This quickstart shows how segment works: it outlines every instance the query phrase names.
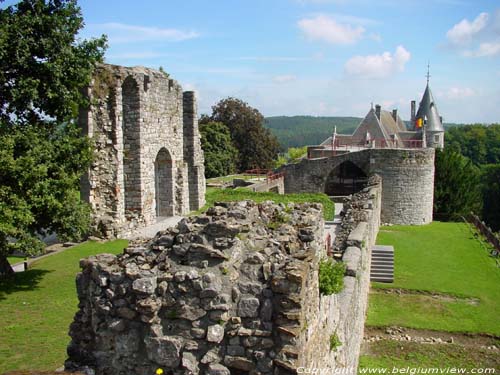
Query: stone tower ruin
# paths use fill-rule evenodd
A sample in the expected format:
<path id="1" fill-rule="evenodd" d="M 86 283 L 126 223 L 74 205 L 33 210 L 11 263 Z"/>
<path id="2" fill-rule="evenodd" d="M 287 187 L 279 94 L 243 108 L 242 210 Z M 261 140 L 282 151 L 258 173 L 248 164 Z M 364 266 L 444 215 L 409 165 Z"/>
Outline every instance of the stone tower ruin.
<path id="1" fill-rule="evenodd" d="M 81 109 L 79 121 L 84 133 L 94 140 L 95 153 L 93 164 L 82 180 L 82 194 L 92 207 L 94 232 L 107 238 L 125 234 L 138 227 L 156 222 L 158 218 L 182 214 L 201 208 L 205 202 L 204 160 L 198 127 L 196 98 L 194 92 L 189 91 L 183 92 L 182 87 L 164 72 L 141 67 L 132 68 L 103 64 L 97 68 L 87 93 L 90 103 L 88 108 Z"/>

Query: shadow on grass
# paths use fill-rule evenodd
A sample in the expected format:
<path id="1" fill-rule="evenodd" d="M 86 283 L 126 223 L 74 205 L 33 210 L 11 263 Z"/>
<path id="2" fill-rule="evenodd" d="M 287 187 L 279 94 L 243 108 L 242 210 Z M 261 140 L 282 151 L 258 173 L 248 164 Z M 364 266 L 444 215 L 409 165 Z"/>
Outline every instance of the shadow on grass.
<path id="1" fill-rule="evenodd" d="M 5 299 L 7 295 L 18 292 L 31 291 L 37 289 L 39 283 L 47 273 L 52 272 L 48 270 L 33 269 L 23 272 L 15 273 L 14 275 L 0 278 L 0 301 Z"/>

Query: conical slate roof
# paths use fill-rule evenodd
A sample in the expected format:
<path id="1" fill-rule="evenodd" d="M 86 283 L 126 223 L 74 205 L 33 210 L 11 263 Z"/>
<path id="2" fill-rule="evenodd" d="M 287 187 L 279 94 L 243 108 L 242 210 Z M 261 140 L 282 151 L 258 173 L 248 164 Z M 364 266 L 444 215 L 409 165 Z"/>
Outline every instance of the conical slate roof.
<path id="1" fill-rule="evenodd" d="M 416 116 L 417 119 L 421 118 L 426 121 L 426 131 L 432 131 L 438 132 L 440 131 L 444 132 L 444 129 L 432 94 L 428 83 L 418 109 Z"/>

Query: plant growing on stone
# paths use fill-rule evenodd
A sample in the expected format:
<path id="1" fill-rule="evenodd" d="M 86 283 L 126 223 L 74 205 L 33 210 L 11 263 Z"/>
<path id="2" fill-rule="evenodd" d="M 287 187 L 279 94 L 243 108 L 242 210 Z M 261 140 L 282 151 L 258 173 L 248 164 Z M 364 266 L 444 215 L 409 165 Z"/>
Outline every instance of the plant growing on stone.
<path id="1" fill-rule="evenodd" d="M 105 46 L 105 37 L 86 41 L 76 41 L 77 32 L 83 27 L 83 18 L 75 0 L 23 0 L 14 5 L 0 9 L 0 105 L 0 218 L 0 275 L 13 272 L 6 257 L 14 248 L 29 254 L 39 253 L 44 247 L 38 236 L 53 232 L 61 238 L 78 239 L 85 233 L 89 224 L 89 207 L 79 199 L 79 178 L 90 164 L 91 152 L 89 139 L 81 137 L 75 121 L 79 107 L 86 104 L 81 88 L 89 84 L 93 67 L 102 60 Z"/>
<path id="2" fill-rule="evenodd" d="M 321 294 L 325 295 L 329 295 L 334 294 L 340 292 L 343 288 L 344 284 L 343 280 L 346 268 L 345 264 L 342 262 L 336 262 L 330 258 L 329 259 L 320 261 L 319 270 L 319 289 Z"/>
<path id="3" fill-rule="evenodd" d="M 335 351 L 338 347 L 342 345 L 342 344 L 336 332 L 330 336 L 329 342 L 330 346 L 330 351 Z"/>

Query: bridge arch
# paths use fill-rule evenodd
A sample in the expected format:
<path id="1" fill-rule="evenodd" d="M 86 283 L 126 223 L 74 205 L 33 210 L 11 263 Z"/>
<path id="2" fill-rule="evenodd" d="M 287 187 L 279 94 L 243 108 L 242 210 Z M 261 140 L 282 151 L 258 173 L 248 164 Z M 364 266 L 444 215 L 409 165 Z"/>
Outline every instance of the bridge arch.
<path id="1" fill-rule="evenodd" d="M 330 196 L 340 196 L 353 194 L 363 189 L 366 185 L 369 176 L 364 171 L 364 170 L 350 160 L 345 160 L 334 167 L 328 174 L 325 182 L 324 193 Z"/>

